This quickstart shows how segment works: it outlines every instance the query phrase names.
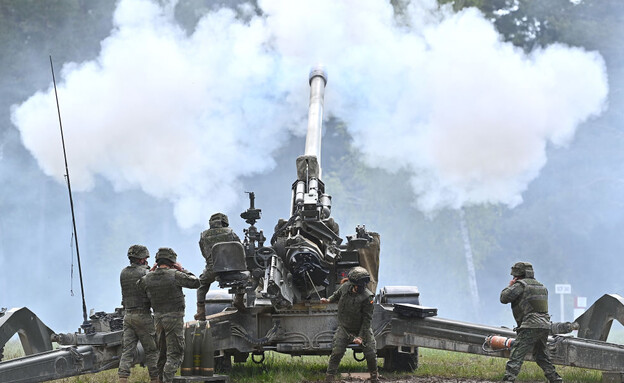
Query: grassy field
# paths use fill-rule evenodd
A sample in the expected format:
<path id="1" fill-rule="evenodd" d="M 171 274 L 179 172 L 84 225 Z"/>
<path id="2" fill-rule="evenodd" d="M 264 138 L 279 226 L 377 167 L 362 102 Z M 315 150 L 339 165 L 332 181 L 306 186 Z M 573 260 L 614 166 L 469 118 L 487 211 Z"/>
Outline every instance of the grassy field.
<path id="1" fill-rule="evenodd" d="M 390 380 L 410 376 L 428 377 L 432 376 L 455 379 L 464 379 L 500 381 L 504 372 L 506 359 L 428 349 L 421 349 L 419 353 L 419 368 L 413 373 L 408 374 L 380 373 Z M 245 364 L 235 364 L 230 375 L 230 382 L 235 383 L 269 382 L 300 383 L 304 381 L 323 381 L 329 357 L 322 356 L 293 357 L 276 353 L 267 353 L 264 363 L 256 364 L 249 359 Z M 569 367 L 556 366 L 565 382 L 596 383 L 601 382 L 601 373 L 598 371 Z M 56 380 L 55 383 L 113 383 L 117 381 L 117 370 L 113 369 L 95 374 Z M 517 381 L 532 382 L 547 382 L 541 370 L 534 362 L 526 362 Z M 349 351 L 341 361 L 340 372 L 366 372 L 366 362 L 356 362 Z M 149 381 L 146 369 L 137 366 L 132 372 L 129 383 L 143 383 Z M 10 342 L 5 349 L 5 359 L 21 356 L 21 346 L 16 342 Z M 383 359 L 379 359 L 380 367 L 383 367 Z"/>
<path id="2" fill-rule="evenodd" d="M 419 353 L 419 367 L 414 373 L 406 374 L 400 374 L 381 372 L 388 379 L 398 378 L 404 376 L 433 376 L 457 379 L 463 378 L 468 379 L 500 381 L 503 377 L 506 359 L 428 349 L 421 349 Z M 233 382 L 247 383 L 256 382 L 276 382 L 293 383 L 305 380 L 323 380 L 329 357 L 308 357 L 300 358 L 273 354 L 268 357 L 263 365 L 255 365 L 249 361 L 243 365 L 235 366 L 230 377 Z M 601 373 L 597 371 L 568 367 L 557 366 L 558 370 L 566 382 L 601 382 Z M 541 369 L 534 362 L 526 362 L 517 381 L 546 381 Z M 354 361 L 350 352 L 345 355 L 341 363 L 340 372 L 367 372 L 365 362 Z M 380 358 L 380 367 L 383 367 L 383 360 Z"/>

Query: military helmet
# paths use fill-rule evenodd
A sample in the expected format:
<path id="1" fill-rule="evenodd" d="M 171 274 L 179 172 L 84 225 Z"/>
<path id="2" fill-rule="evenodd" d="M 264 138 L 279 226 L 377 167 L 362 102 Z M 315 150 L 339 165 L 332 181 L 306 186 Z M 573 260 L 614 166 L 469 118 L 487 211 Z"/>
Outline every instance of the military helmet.
<path id="1" fill-rule="evenodd" d="M 174 263 L 175 263 L 177 259 L 177 255 L 172 248 L 160 248 L 157 252 L 155 258 L 157 262 L 160 259 L 167 259 Z"/>
<path id="2" fill-rule="evenodd" d="M 360 266 L 356 266 L 348 273 L 348 278 L 351 283 L 362 286 L 370 282 L 370 275 L 368 271 L 364 268 Z"/>
<path id="3" fill-rule="evenodd" d="M 222 227 L 227 227 L 229 224 L 228 216 L 222 213 L 215 213 L 210 217 L 210 221 L 209 222 L 211 227 L 216 226 L 216 227 L 220 226 L 214 224 L 220 223 L 221 228 Z"/>
<path id="4" fill-rule="evenodd" d="M 133 258 L 142 259 L 149 258 L 149 252 L 147 248 L 145 246 L 141 245 L 132 245 L 128 250 L 127 254 L 128 258 Z"/>
<path id="5" fill-rule="evenodd" d="M 511 271 L 511 275 L 515 277 L 533 277 L 533 274 L 534 276 L 532 264 L 528 262 L 517 262 L 512 266 Z"/>

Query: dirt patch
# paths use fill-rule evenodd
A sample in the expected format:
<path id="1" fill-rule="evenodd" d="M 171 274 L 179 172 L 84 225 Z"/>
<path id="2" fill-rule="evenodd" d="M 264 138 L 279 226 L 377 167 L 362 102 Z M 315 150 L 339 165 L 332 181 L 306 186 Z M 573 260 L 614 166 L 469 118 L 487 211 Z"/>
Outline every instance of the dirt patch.
<path id="1" fill-rule="evenodd" d="M 406 377 L 385 377 L 382 372 L 380 378 L 380 382 L 407 383 L 501 383 L 497 381 L 494 381 L 453 378 L 429 377 L 412 376 Z M 354 383 L 359 382 L 367 382 L 369 378 L 369 373 L 341 373 L 340 380 L 336 380 L 336 382 Z M 311 382 L 305 381 L 301 383 L 313 383 Z"/>

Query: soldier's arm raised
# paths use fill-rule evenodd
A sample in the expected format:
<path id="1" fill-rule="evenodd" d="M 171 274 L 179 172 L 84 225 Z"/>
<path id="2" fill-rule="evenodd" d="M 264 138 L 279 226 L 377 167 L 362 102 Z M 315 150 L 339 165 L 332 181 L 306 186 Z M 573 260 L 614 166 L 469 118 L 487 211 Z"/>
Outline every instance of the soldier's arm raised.
<path id="1" fill-rule="evenodd" d="M 199 288 L 200 284 L 200 280 L 192 273 L 185 269 L 180 270 L 182 271 L 176 271 L 176 281 L 181 287 L 195 289 Z"/>
<path id="2" fill-rule="evenodd" d="M 522 293 L 524 289 L 524 285 L 518 281 L 513 284 L 503 289 L 500 295 L 500 302 L 504 304 L 510 303 L 516 300 Z"/>

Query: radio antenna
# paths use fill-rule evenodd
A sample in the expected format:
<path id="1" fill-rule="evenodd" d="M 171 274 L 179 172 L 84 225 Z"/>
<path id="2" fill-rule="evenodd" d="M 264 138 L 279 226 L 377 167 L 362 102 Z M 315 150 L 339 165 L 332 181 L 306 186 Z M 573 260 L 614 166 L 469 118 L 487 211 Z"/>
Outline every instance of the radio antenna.
<path id="1" fill-rule="evenodd" d="M 54 88 L 60 130 L 65 168 L 65 174 L 69 195 L 73 227 L 73 235 L 75 243 L 80 282 L 81 293 L 82 297 L 83 323 L 82 327 L 86 330 L 90 327 L 87 321 L 87 310 L 86 306 L 83 281 L 81 267 L 77 232 L 72 193 L 65 146 L 63 130 L 60 109 L 56 83 L 52 57 L 50 54 L 50 63 Z"/>

